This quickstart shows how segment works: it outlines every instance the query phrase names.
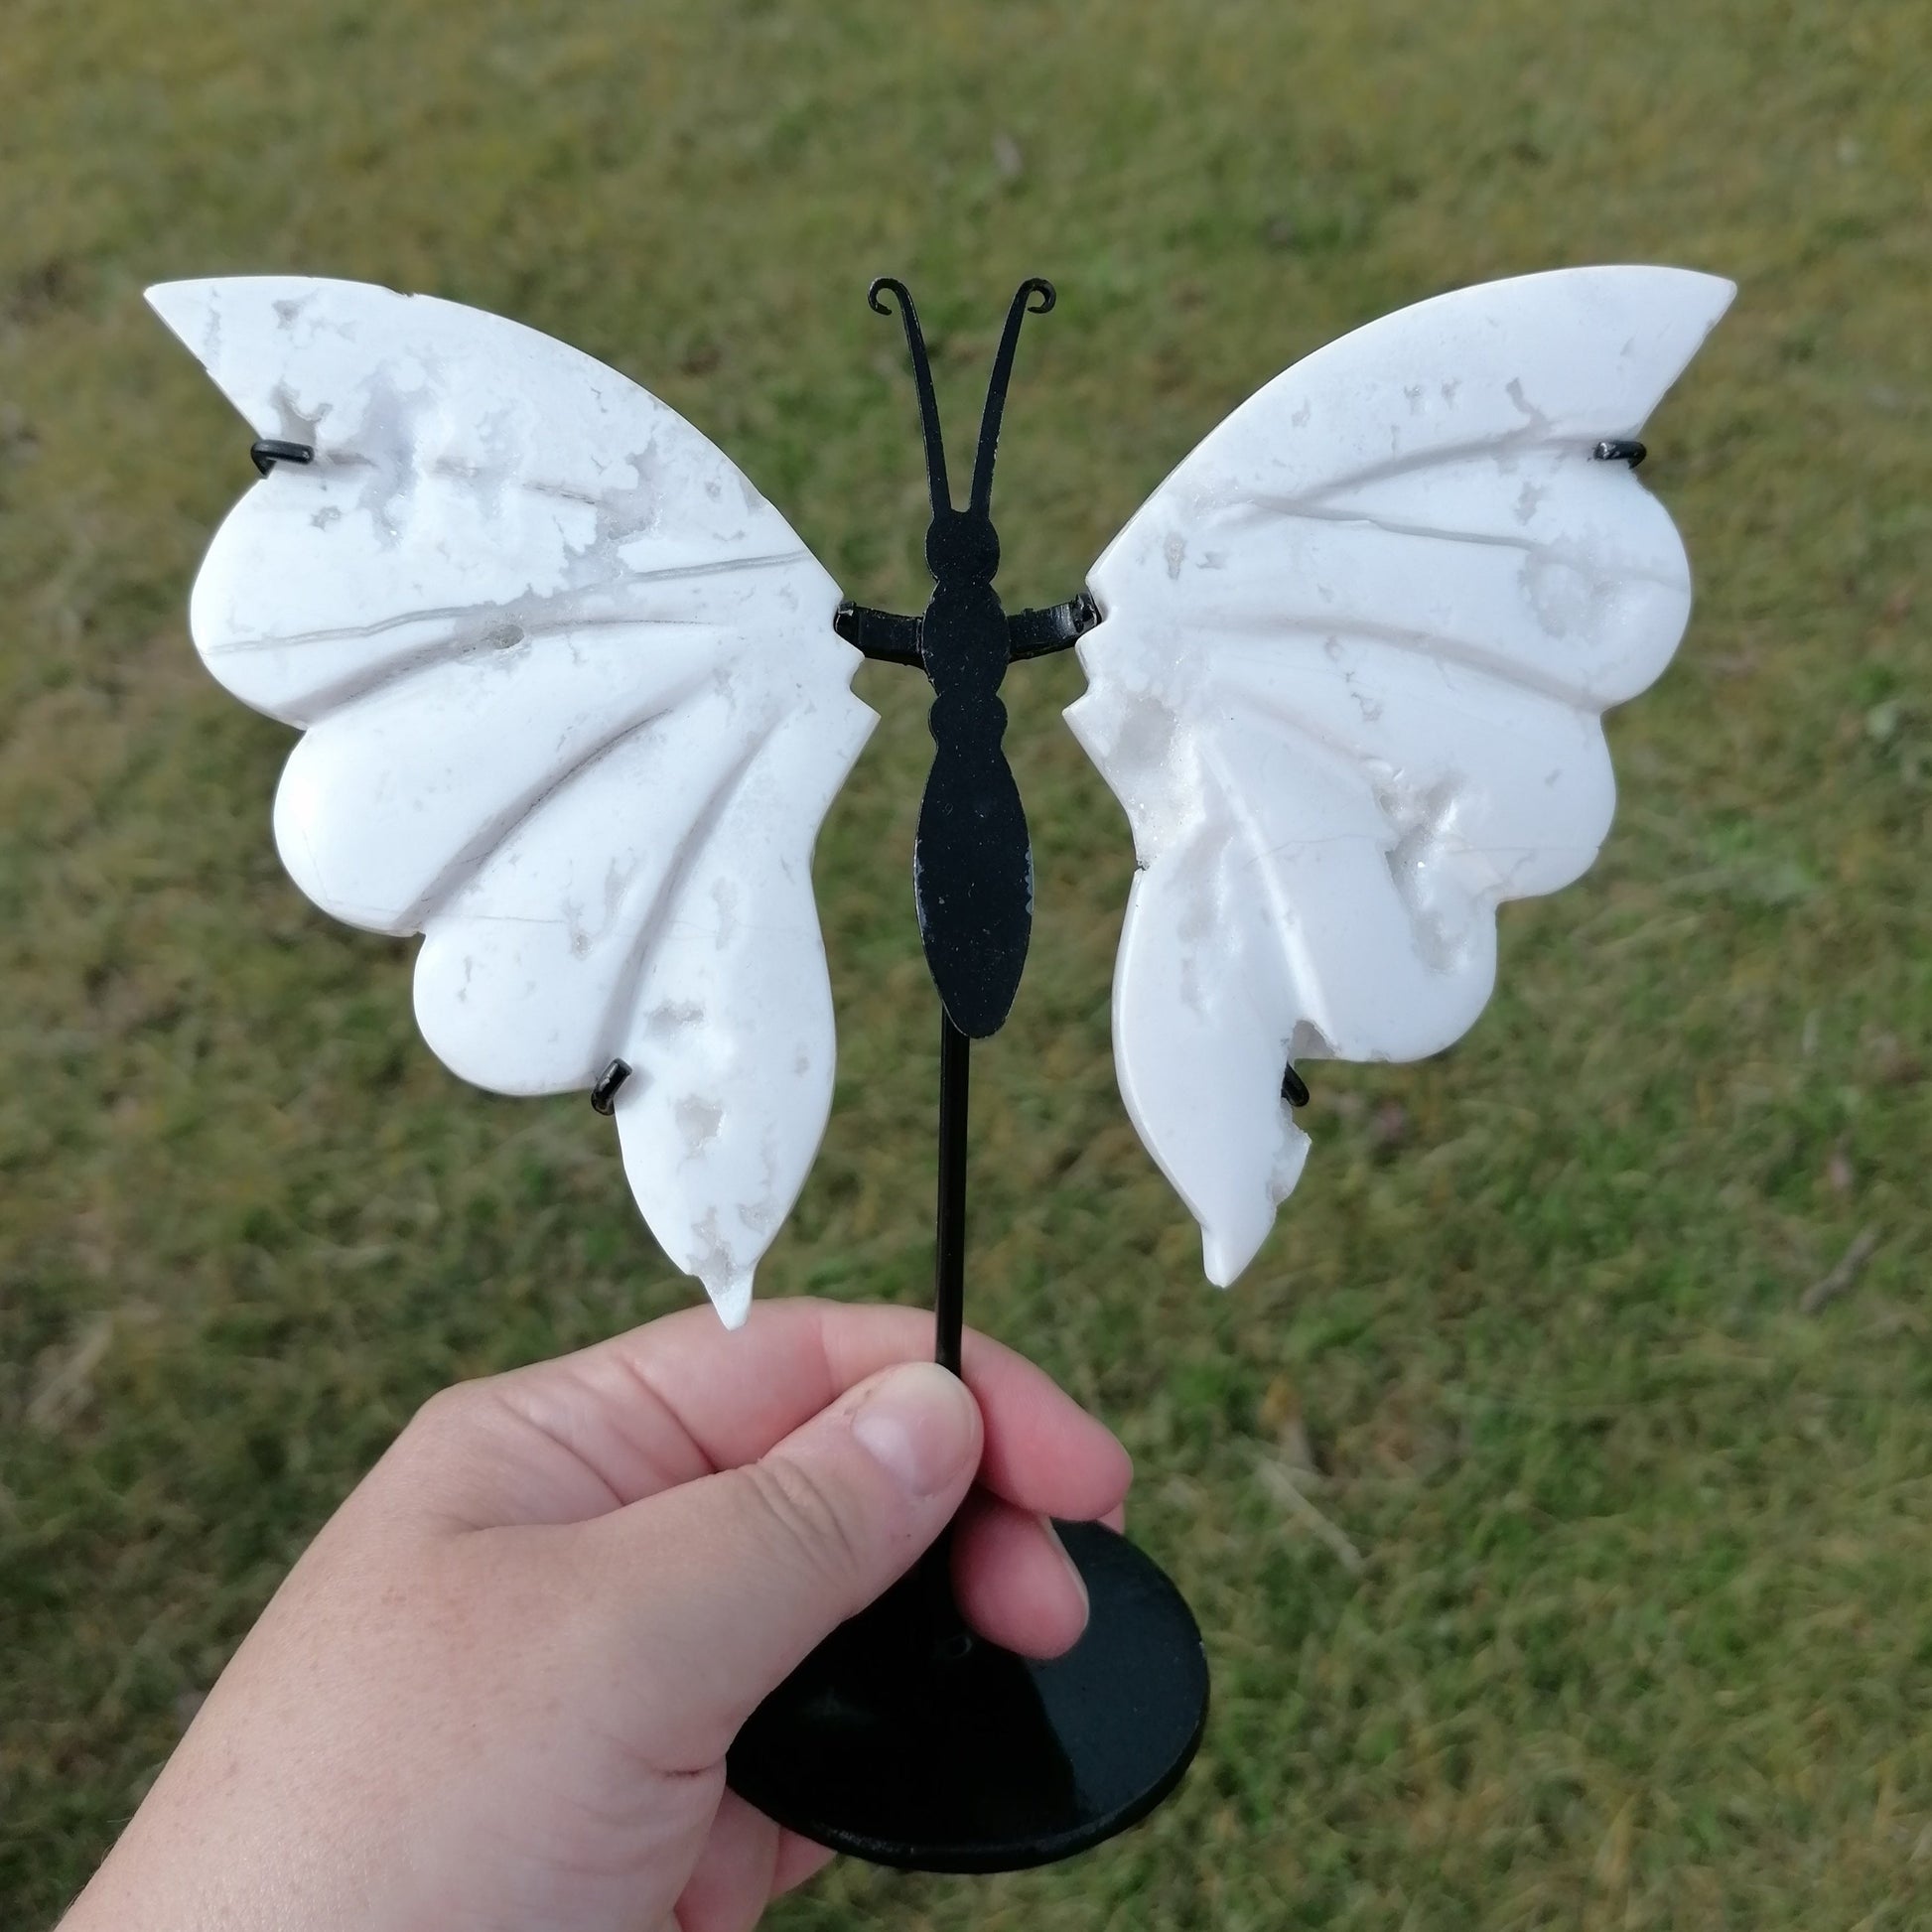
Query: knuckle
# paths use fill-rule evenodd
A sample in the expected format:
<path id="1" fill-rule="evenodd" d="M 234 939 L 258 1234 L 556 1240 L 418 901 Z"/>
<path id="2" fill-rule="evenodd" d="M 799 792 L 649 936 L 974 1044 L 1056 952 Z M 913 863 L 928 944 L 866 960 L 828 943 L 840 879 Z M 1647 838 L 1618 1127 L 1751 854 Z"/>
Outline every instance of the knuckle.
<path id="1" fill-rule="evenodd" d="M 777 1457 L 749 1466 L 743 1471 L 772 1534 L 812 1576 L 836 1586 L 849 1586 L 867 1569 L 865 1543 L 847 1507 L 832 1489 L 802 1464 L 788 1457 Z"/>
<path id="2" fill-rule="evenodd" d="M 425 1435 L 439 1434 L 452 1427 L 460 1427 L 476 1405 L 475 1384 L 459 1383 L 438 1389 L 418 1407 L 408 1426 L 411 1431 Z"/>
<path id="3" fill-rule="evenodd" d="M 417 1409 L 397 1439 L 395 1452 L 405 1457 L 434 1452 L 454 1442 L 459 1442 L 473 1431 L 482 1398 L 483 1382 L 465 1382 L 445 1387 L 430 1395 Z"/>

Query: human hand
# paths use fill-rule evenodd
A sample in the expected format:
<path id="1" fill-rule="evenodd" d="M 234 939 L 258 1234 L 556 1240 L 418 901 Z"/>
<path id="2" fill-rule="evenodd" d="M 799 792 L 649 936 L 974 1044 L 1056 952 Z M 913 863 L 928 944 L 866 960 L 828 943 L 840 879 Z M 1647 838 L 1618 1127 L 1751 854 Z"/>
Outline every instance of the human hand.
<path id="1" fill-rule="evenodd" d="M 953 1574 L 961 1608 L 983 1636 L 1037 1657 L 1059 1654 L 1085 1625 L 1085 1591 L 1041 1516 L 1118 1521 L 1131 1467 L 1113 1436 L 1020 1357 L 977 1334 L 966 1337 L 965 1386 L 927 1360 L 932 1318 L 907 1310 L 795 1302 L 760 1305 L 735 1335 L 697 1309 L 569 1357 L 448 1390 L 430 1401 L 303 1555 L 219 1680 L 115 1850 L 64 1923 L 64 1932 L 402 1931 L 739 1932 L 830 1855 L 780 1830 L 725 1787 L 725 1752 L 745 1718 L 818 1642 L 897 1580 L 959 1511 Z"/>

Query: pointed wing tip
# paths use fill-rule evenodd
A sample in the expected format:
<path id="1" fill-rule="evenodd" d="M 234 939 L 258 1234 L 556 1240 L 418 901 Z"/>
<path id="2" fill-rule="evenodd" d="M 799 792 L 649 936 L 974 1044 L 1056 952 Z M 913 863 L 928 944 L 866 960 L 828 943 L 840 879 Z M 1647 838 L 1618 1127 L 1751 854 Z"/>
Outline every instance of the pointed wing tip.
<path id="1" fill-rule="evenodd" d="M 1471 285 L 1461 293 L 1476 294 L 1483 290 L 1506 286 L 1512 281 L 1528 283 L 1586 279 L 1620 280 L 1632 286 L 1638 277 L 1673 285 L 1687 296 L 1696 292 L 1719 313 L 1735 297 L 1736 284 L 1725 276 L 1706 270 L 1662 262 L 1625 261 L 1596 263 L 1535 271 L 1519 277 L 1507 277 L 1498 282 Z"/>
<path id="2" fill-rule="evenodd" d="M 207 280 L 180 280 L 152 285 L 144 291 L 144 300 L 164 325 L 188 346 L 195 348 L 195 338 L 205 323 L 210 308 L 210 292 L 217 284 Z"/>
<path id="3" fill-rule="evenodd" d="M 1272 1211 L 1258 1234 L 1252 1238 L 1230 1238 L 1227 1232 L 1206 1225 L 1202 1225 L 1202 1247 L 1203 1269 L 1209 1283 L 1218 1290 L 1228 1290 L 1251 1263 L 1273 1225 Z"/>
<path id="4" fill-rule="evenodd" d="M 249 274 L 186 279 L 155 284 L 144 290 L 144 299 L 160 320 L 206 363 L 210 365 L 220 348 L 220 333 L 215 324 L 223 312 L 242 321 L 275 304 L 302 304 L 320 292 L 353 296 L 357 291 L 395 294 L 379 285 L 345 282 L 324 277 L 283 274 Z"/>
<path id="5" fill-rule="evenodd" d="M 1736 297 L 1738 284 L 1725 277 L 1706 271 L 1690 269 L 1669 269 L 1668 273 L 1677 279 L 1687 298 L 1694 298 L 1696 307 L 1702 311 L 1706 333 L 1720 321 Z"/>
<path id="6" fill-rule="evenodd" d="M 1218 1289 L 1228 1289 L 1247 1270 L 1272 1231 L 1280 1205 L 1293 1192 L 1301 1176 L 1312 1142 L 1296 1123 L 1291 1105 L 1284 1099 L 1281 1104 L 1283 1138 L 1265 1181 L 1265 1200 L 1236 1208 L 1236 1224 L 1215 1225 L 1201 1220 L 1203 1267 L 1209 1283 Z"/>
<path id="7" fill-rule="evenodd" d="M 1662 264 L 1635 264 L 1609 270 L 1611 274 L 1646 277 L 1651 285 L 1647 297 L 1670 312 L 1678 326 L 1688 325 L 1695 330 L 1695 340 L 1686 351 L 1686 361 L 1717 325 L 1737 295 L 1737 285 L 1728 278 L 1702 270 Z"/>
<path id="8" fill-rule="evenodd" d="M 1648 313 L 1655 324 L 1660 322 L 1668 338 L 1679 342 L 1685 363 L 1722 318 L 1737 294 L 1737 284 L 1719 274 L 1666 263 L 1625 261 L 1592 263 L 1538 271 L 1457 289 L 1436 300 L 1457 303 L 1482 303 L 1510 288 L 1587 291 L 1614 305 L 1615 313 L 1632 321 Z M 1380 321 L 1385 324 L 1412 311 L 1398 311 Z"/>
<path id="9" fill-rule="evenodd" d="M 748 1270 L 715 1281 L 707 1280 L 702 1283 L 723 1325 L 729 1332 L 741 1329 L 748 1319 L 753 1300 L 753 1274 Z"/>

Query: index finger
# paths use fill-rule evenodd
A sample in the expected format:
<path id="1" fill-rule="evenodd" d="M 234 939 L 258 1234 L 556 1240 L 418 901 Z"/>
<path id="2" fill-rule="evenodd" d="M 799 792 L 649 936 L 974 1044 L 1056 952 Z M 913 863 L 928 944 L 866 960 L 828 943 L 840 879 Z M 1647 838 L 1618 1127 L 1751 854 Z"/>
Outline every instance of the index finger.
<path id="1" fill-rule="evenodd" d="M 609 1492 L 609 1509 L 758 1458 L 851 1388 L 887 1366 L 932 1355 L 933 1315 L 906 1308 L 793 1300 L 757 1304 L 744 1327 L 728 1332 L 707 1308 L 685 1311 L 574 1354 L 509 1372 L 483 1386 L 567 1452 Z M 963 1374 L 983 1413 L 986 1445 L 978 1483 L 1023 1510 L 1080 1520 L 1101 1517 L 1121 1504 L 1131 1479 L 1131 1461 L 1114 1435 L 1025 1357 L 971 1330 L 963 1343 Z"/>

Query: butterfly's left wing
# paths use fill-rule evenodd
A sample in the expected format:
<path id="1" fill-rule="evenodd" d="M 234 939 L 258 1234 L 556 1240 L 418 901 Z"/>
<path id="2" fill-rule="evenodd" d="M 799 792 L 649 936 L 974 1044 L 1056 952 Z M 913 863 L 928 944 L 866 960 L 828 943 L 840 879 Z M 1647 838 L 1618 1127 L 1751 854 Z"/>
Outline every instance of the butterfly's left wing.
<path id="1" fill-rule="evenodd" d="M 242 498 L 215 538 L 194 589 L 191 628 L 209 671 L 247 703 L 303 730 L 276 795 L 276 841 L 297 885 L 336 917 L 390 934 L 425 933 L 415 980 L 417 1019 L 430 1045 L 458 1074 L 503 1093 L 587 1090 L 614 1059 L 633 1069 L 615 1099 L 626 1171 L 644 1216 L 671 1259 L 701 1279 L 728 1324 L 744 1319 L 754 1269 L 800 1187 L 826 1121 L 833 1076 L 832 1006 L 809 876 L 815 830 L 875 720 L 848 688 L 860 656 L 832 630 L 839 590 L 770 505 L 713 445 L 656 398 L 589 356 L 514 323 L 451 303 L 338 280 L 252 278 L 163 285 L 149 298 L 261 437 L 312 447 L 312 464 L 280 463 Z"/>
<path id="2" fill-rule="evenodd" d="M 1154 493 L 1089 575 L 1103 620 L 1077 646 L 1091 687 L 1066 715 L 1131 818 L 1139 862 L 1115 976 L 1114 1038 L 1123 1095 L 1142 1138 L 1202 1226 L 1206 1273 L 1224 1286 L 1249 1263 L 1299 1174 L 1309 1146 L 1282 1092 L 1290 1058 L 1414 1059 L 1445 1047 L 1472 1023 L 1492 988 L 1498 901 L 1557 890 L 1587 868 L 1610 822 L 1614 788 L 1599 716 L 1659 675 L 1686 625 L 1691 588 L 1683 548 L 1665 510 L 1600 443 L 1630 440 L 1730 301 L 1730 283 L 1666 267 L 1602 267 L 1537 275 L 1462 290 L 1391 315 L 1315 352 L 1234 411 Z"/>

